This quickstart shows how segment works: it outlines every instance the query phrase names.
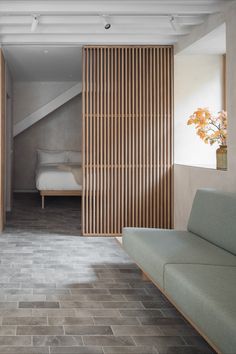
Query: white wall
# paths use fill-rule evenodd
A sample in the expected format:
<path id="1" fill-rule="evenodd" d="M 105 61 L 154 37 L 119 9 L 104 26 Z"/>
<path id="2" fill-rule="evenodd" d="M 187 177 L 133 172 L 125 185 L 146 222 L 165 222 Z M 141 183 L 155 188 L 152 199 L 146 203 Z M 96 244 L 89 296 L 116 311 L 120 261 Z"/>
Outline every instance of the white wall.
<path id="1" fill-rule="evenodd" d="M 69 150 L 81 150 L 82 126 L 82 101 L 80 95 L 71 100 L 28 129 L 23 132 L 14 138 L 14 191 L 31 191 L 35 190 L 36 150 L 40 148 L 54 150 Z M 29 114 L 33 112 L 75 84 L 74 82 L 16 82 L 14 85 L 14 103 L 13 101 L 14 122 L 18 122 L 23 119 Z"/>
<path id="2" fill-rule="evenodd" d="M 225 21 L 226 23 L 227 60 L 227 94 L 228 128 L 228 171 L 218 171 L 213 169 L 199 168 L 185 166 L 175 165 L 175 175 L 174 179 L 175 189 L 174 203 L 175 213 L 175 227 L 178 229 L 185 229 L 187 224 L 187 220 L 195 193 L 198 188 L 210 187 L 215 188 L 220 190 L 236 192 L 236 106 L 236 72 L 235 68 L 236 58 L 236 43 L 235 38 L 236 28 L 236 24 L 235 20 L 236 16 L 236 3 L 234 3 L 229 11 L 219 18 L 217 18 L 216 25 L 217 26 Z M 191 43 L 191 39 L 195 40 L 206 34 L 208 30 L 213 30 L 213 20 L 209 20 L 210 25 L 208 29 L 206 24 L 193 33 L 192 38 L 187 38 L 183 44 L 179 43 L 176 51 L 186 46 L 186 43 Z"/>
<path id="3" fill-rule="evenodd" d="M 175 56 L 175 62 L 174 76 L 175 88 L 174 92 L 175 96 L 175 123 L 174 121 L 175 140 L 174 149 L 175 163 L 190 165 L 215 165 L 215 151 L 218 146 L 216 145 L 211 146 L 204 143 L 197 135 L 193 125 L 187 126 L 188 117 L 199 107 L 206 107 L 216 113 L 223 108 L 223 56 L 219 55 L 182 55 L 180 54 Z"/>

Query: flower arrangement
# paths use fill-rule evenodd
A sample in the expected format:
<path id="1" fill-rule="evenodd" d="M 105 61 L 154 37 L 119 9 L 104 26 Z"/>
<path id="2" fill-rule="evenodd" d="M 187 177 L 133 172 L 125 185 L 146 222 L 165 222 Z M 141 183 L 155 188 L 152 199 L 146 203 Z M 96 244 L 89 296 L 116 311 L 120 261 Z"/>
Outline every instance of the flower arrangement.
<path id="1" fill-rule="evenodd" d="M 226 145 L 227 137 L 227 112 L 221 110 L 217 115 L 213 115 L 207 108 L 198 108 L 189 118 L 187 124 L 189 125 L 194 124 L 197 131 L 197 135 L 207 144 L 214 145 L 212 144 L 217 143 L 220 145 Z"/>

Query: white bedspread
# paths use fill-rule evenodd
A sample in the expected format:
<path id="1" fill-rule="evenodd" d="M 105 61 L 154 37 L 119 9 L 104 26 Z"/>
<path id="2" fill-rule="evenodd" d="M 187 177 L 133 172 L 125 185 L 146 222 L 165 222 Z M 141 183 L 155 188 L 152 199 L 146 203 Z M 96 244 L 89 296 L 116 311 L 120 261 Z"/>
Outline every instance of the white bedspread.
<path id="1" fill-rule="evenodd" d="M 55 164 L 42 164 L 44 165 L 39 165 L 36 171 L 36 188 L 39 190 L 82 190 L 82 185 L 81 185 L 77 183 L 73 174 L 69 169 L 67 170 L 63 170 L 59 168 L 59 165 Z M 78 165 L 78 169 L 82 167 Z"/>

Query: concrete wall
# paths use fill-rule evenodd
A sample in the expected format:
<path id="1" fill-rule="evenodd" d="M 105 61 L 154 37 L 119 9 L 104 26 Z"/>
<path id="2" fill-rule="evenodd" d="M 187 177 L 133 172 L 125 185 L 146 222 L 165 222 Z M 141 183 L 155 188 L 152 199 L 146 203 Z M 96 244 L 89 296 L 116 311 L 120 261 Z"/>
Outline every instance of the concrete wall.
<path id="1" fill-rule="evenodd" d="M 226 23 L 227 59 L 227 108 L 229 119 L 228 136 L 228 171 L 220 171 L 202 168 L 198 168 L 187 166 L 175 165 L 175 200 L 174 204 L 175 210 L 175 227 L 178 229 L 185 229 L 186 227 L 189 213 L 195 193 L 198 188 L 209 187 L 216 188 L 220 190 L 236 192 L 236 138 L 235 140 L 236 132 L 236 72 L 235 68 L 236 58 L 236 43 L 235 38 L 236 28 L 236 24 L 235 20 L 236 16 L 236 2 L 230 7 L 232 8 L 223 15 L 225 16 L 215 17 L 215 26 L 217 26 L 225 21 Z M 214 28 L 212 19 L 209 20 L 209 29 L 206 24 L 197 30 L 192 36 L 193 41 L 202 36 Z M 188 43 L 191 44 L 191 38 L 187 38 L 185 43 L 180 43 L 176 49 L 176 53 Z"/>
<path id="2" fill-rule="evenodd" d="M 23 82 L 19 82 L 15 81 L 13 86 L 14 106 L 13 104 L 14 123 L 17 123 L 22 120 L 27 116 L 40 108 L 76 84 L 76 82 L 36 82 L 38 81 L 30 82 L 29 81 Z"/>
<path id="3" fill-rule="evenodd" d="M 65 150 L 63 149 L 81 150 L 82 124 L 82 101 L 81 95 L 76 97 L 31 127 L 14 138 L 14 190 L 19 191 L 30 191 L 35 190 L 35 178 L 36 156 L 36 151 L 38 148 L 55 150 L 56 149 Z M 70 82 L 61 83 L 51 82 L 47 83 L 31 82 L 18 82 L 14 84 L 14 122 L 18 122 L 23 119 L 29 114 L 33 112 L 75 84 Z"/>
<path id="4" fill-rule="evenodd" d="M 175 140 L 174 149 L 175 163 L 191 165 L 215 165 L 215 151 L 218 146 L 206 144 L 197 136 L 194 126 L 187 126 L 188 117 L 199 107 L 208 107 L 211 111 L 216 113 L 223 109 L 223 55 L 182 55 L 180 54 L 175 57 L 174 65 L 175 99 L 175 123 L 174 121 Z"/>

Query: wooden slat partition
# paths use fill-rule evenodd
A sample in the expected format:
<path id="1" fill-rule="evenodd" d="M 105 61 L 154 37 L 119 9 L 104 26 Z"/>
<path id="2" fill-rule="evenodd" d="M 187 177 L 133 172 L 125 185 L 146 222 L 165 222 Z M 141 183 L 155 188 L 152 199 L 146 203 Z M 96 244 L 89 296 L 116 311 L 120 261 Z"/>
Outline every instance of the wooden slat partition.
<path id="1" fill-rule="evenodd" d="M 173 126 L 173 52 L 171 46 L 85 46 L 83 50 L 83 204 L 82 230 L 84 235 L 120 235 L 123 227 L 150 227 L 171 228 L 173 216 L 172 204 L 173 194 L 172 178 L 173 170 Z"/>

